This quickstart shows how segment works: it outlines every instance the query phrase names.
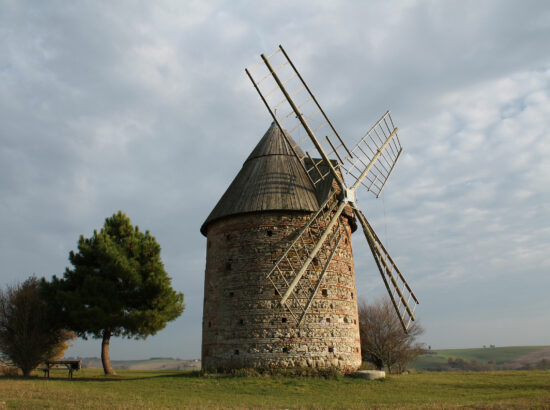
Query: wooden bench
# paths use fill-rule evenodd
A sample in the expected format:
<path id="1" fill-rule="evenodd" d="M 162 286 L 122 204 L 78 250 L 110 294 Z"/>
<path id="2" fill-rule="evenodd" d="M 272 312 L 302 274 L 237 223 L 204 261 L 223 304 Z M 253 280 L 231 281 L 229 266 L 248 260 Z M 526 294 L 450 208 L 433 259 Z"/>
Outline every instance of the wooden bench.
<path id="1" fill-rule="evenodd" d="M 42 369 L 44 372 L 45 377 L 50 378 L 50 369 L 57 366 L 65 366 L 68 370 L 68 377 L 72 380 L 74 370 L 81 370 L 81 360 L 61 360 L 59 361 L 46 361 L 45 364 L 46 367 Z"/>

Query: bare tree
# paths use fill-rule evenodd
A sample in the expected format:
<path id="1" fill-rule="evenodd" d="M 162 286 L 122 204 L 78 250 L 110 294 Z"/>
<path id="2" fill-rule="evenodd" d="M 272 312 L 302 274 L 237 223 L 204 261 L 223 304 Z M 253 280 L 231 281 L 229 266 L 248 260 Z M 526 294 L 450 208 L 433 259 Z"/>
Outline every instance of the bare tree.
<path id="1" fill-rule="evenodd" d="M 57 323 L 55 316 L 41 294 L 39 280 L 35 277 L 31 277 L 24 282 L 13 286 L 8 286 L 5 291 L 0 289 L 0 359 L 5 363 L 14 365 L 22 370 L 24 376 L 29 376 L 31 371 L 44 361 L 61 354 L 66 346 L 65 342 L 75 337 L 73 333 L 63 330 Z"/>
<path id="2" fill-rule="evenodd" d="M 385 367 L 391 372 L 396 370 L 400 372 L 404 371 L 407 364 L 414 360 L 418 355 L 425 353 L 426 349 L 424 345 L 416 342 L 416 337 L 425 332 L 418 322 L 413 322 L 407 334 L 403 330 L 393 306 L 388 298 L 375 300 L 373 304 L 368 304 L 364 301 L 360 301 L 359 306 L 360 335 L 363 360 L 374 364 L 380 370 Z"/>

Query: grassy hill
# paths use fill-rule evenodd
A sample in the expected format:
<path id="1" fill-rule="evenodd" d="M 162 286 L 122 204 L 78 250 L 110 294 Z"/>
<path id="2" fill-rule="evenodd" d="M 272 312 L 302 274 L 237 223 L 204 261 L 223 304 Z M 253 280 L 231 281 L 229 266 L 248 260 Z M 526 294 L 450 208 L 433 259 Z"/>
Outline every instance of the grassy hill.
<path id="1" fill-rule="evenodd" d="M 410 367 L 417 370 L 434 370 L 448 363 L 449 358 L 480 362 L 486 364 L 493 361 L 496 365 L 504 366 L 509 365 L 510 368 L 519 368 L 523 365 L 536 362 L 546 358 L 550 360 L 550 346 L 512 346 L 508 347 L 494 347 L 480 348 L 458 349 L 447 349 L 433 350 L 429 353 L 418 358 Z"/>

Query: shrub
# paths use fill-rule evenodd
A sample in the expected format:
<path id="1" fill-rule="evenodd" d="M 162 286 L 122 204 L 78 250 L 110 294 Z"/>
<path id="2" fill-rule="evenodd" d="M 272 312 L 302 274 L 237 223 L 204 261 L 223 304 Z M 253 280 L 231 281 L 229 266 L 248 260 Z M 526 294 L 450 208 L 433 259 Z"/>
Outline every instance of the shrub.
<path id="1" fill-rule="evenodd" d="M 360 326 L 361 347 L 363 360 L 371 363 L 379 370 L 386 367 L 390 373 L 395 369 L 399 374 L 406 369 L 407 364 L 413 361 L 420 355 L 424 354 L 426 350 L 424 345 L 416 342 L 416 337 L 423 333 L 423 328 L 415 321 L 406 334 L 403 329 L 391 302 L 387 299 L 376 300 L 370 305 L 363 301 L 359 303 L 358 311 Z"/>
<path id="2" fill-rule="evenodd" d="M 24 376 L 29 376 L 31 371 L 41 363 L 63 353 L 66 341 L 74 337 L 72 333 L 63 330 L 59 325 L 55 315 L 42 295 L 39 281 L 34 276 L 24 282 L 13 286 L 9 286 L 4 290 L 0 290 L 0 358 L 5 362 L 13 365 L 21 369 Z"/>

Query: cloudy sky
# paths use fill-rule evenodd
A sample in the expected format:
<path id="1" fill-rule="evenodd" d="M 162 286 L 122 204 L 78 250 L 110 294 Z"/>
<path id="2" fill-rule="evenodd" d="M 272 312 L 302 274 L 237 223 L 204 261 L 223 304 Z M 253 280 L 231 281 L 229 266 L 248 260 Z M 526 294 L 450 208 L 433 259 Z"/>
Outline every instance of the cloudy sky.
<path id="1" fill-rule="evenodd" d="M 550 5 L 545 1 L 375 1 L 225 2 L 207 1 L 35 2 L 0 0 L 0 286 L 23 280 L 31 274 L 48 277 L 62 273 L 80 234 L 88 235 L 113 213 L 122 209 L 141 229 L 149 229 L 163 247 L 163 259 L 176 289 L 185 292 L 185 314 L 156 336 L 143 341 L 113 340 L 112 359 L 170 356 L 192 359 L 200 356 L 202 301 L 206 241 L 198 229 L 272 121 L 243 70 L 259 61 L 259 53 L 269 53 L 282 43 L 344 139 L 352 145 L 386 109 L 391 109 L 404 151 L 380 199 L 363 192 L 358 200 L 420 300 L 417 313 L 426 331 L 421 340 L 435 348 L 550 344 Z M 361 233 L 354 234 L 358 294 L 368 300 L 385 292 Z M 100 356 L 100 341 L 76 342 L 67 355 Z"/>

